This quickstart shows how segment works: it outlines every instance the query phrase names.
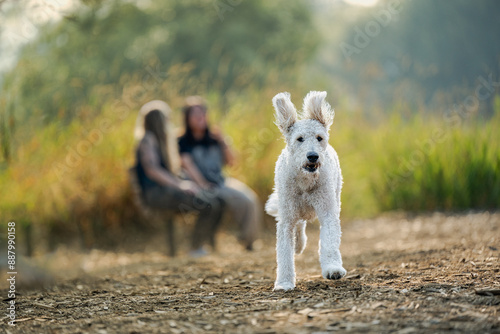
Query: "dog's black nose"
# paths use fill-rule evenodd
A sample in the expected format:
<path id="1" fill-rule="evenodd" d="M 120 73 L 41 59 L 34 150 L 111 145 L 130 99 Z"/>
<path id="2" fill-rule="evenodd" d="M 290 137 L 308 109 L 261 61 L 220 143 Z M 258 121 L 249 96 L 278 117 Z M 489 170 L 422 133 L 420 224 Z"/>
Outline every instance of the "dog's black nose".
<path id="1" fill-rule="evenodd" d="M 316 152 L 308 152 L 307 155 L 307 159 L 310 160 L 308 161 L 313 163 L 316 162 L 318 160 L 319 156 Z"/>

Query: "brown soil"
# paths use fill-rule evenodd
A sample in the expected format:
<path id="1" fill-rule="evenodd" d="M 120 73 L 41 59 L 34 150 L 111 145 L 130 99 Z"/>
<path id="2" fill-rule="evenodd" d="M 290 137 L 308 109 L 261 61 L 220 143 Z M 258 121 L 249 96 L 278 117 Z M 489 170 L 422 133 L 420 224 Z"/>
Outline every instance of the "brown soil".
<path id="1" fill-rule="evenodd" d="M 0 330 L 10 333 L 245 333 L 377 332 L 416 333 L 462 332 L 467 333 L 500 333 L 500 214 L 481 213 L 456 216 L 436 214 L 411 218 L 393 215 L 372 220 L 355 221 L 345 226 L 341 248 L 348 276 L 338 281 L 329 281 L 321 278 L 317 251 L 318 223 L 308 226 L 309 241 L 305 253 L 297 257 L 297 288 L 291 292 L 272 292 L 275 269 L 274 238 L 267 235 L 254 252 L 245 252 L 230 235 L 222 235 L 219 239 L 219 252 L 201 259 L 191 259 L 184 255 L 171 259 L 158 252 L 146 252 L 130 254 L 93 251 L 84 255 L 63 251 L 53 254 L 49 267 L 58 270 L 61 278 L 50 288 L 20 289 L 17 299 L 17 322 L 15 327 L 8 326 L 5 317 Z M 48 263 L 46 258 L 37 261 Z M 78 273 L 69 269 L 77 267 Z"/>

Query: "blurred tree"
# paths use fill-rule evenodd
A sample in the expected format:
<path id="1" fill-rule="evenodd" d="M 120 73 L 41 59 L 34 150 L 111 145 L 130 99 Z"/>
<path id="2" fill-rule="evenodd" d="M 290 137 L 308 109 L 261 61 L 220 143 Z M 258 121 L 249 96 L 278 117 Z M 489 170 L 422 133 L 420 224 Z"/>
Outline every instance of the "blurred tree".
<path id="1" fill-rule="evenodd" d="M 97 111 L 106 97 L 120 95 L 125 85 L 134 80 L 142 82 L 147 89 L 154 89 L 153 85 L 145 85 L 145 81 L 175 80 L 180 92 L 187 94 L 219 93 L 224 98 L 229 91 L 238 92 L 249 85 L 262 86 L 271 78 L 292 78 L 298 66 L 305 62 L 314 52 L 318 41 L 318 35 L 313 27 L 310 11 L 303 0 L 249 1 L 224 0 L 210 1 L 178 0 L 155 2 L 105 0 L 101 1 L 82 1 L 75 11 L 56 23 L 52 23 L 40 29 L 38 38 L 23 48 L 18 64 L 6 77 L 2 94 L 6 101 L 4 113 L 11 111 L 19 122 L 35 124 L 57 120 L 65 123 L 76 117 L 86 117 Z M 179 65 L 189 70 L 184 77 L 167 77 L 168 70 Z"/>
<path id="2" fill-rule="evenodd" d="M 394 40 L 398 54 L 409 55 L 413 65 L 408 67 L 407 74 L 421 80 L 423 84 L 431 91 L 456 85 L 474 83 L 478 76 L 490 72 L 497 76 L 500 72 L 500 41 L 497 36 L 500 29 L 500 2 L 493 0 L 484 0 L 473 2 L 465 0 L 459 0 L 452 3 L 437 0 L 412 2 L 404 5 L 409 7 L 401 9 L 402 17 L 401 27 L 390 30 L 387 38 Z M 419 67 L 424 69 L 431 67 L 436 70 L 424 71 L 419 71 Z"/>
<path id="3" fill-rule="evenodd" d="M 344 63 L 351 63 L 339 69 L 344 78 L 350 81 L 354 87 L 369 85 L 379 98 L 390 103 L 403 96 L 397 96 L 395 89 L 404 82 L 410 82 L 414 95 L 416 84 L 423 92 L 423 97 L 427 103 L 431 102 L 436 93 L 453 91 L 457 87 L 467 88 L 469 92 L 476 84 L 479 76 L 487 77 L 491 73 L 494 80 L 500 78 L 500 42 L 498 35 L 500 28 L 500 2 L 493 0 L 470 1 L 466 0 L 457 0 L 452 2 L 436 0 L 408 1 L 395 2 L 387 0 L 380 3 L 351 25 L 343 39 L 344 43 L 337 50 L 344 54 Z M 391 12 L 390 8 L 397 9 Z"/>

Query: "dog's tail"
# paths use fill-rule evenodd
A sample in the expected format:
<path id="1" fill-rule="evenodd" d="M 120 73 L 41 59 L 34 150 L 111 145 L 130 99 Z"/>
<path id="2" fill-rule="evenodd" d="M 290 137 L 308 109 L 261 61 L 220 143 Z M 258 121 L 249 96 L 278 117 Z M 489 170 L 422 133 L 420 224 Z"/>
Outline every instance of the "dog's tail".
<path id="1" fill-rule="evenodd" d="M 266 213 L 272 216 L 277 217 L 278 215 L 278 196 L 275 190 L 270 196 L 267 202 L 266 201 L 265 209 Z"/>

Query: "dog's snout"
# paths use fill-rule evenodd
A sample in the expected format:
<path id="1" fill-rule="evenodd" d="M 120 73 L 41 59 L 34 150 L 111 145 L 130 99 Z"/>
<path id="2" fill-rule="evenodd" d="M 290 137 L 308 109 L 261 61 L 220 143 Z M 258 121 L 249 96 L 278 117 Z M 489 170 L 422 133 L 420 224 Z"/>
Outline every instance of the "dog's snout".
<path id="1" fill-rule="evenodd" d="M 308 152 L 307 155 L 307 159 L 310 160 L 308 161 L 313 163 L 316 162 L 318 160 L 319 156 L 316 152 Z"/>

